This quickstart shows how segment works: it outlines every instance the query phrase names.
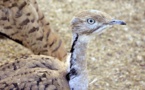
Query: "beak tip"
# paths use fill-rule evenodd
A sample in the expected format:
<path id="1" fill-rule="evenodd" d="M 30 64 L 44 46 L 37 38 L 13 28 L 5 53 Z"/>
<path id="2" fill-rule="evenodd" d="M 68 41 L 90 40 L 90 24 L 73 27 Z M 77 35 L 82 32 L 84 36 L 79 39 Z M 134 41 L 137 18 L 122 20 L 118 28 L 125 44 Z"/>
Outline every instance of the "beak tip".
<path id="1" fill-rule="evenodd" d="M 120 20 L 112 20 L 110 23 L 110 24 L 115 25 L 117 24 L 122 25 L 126 25 L 126 23 L 124 21 Z"/>
<path id="2" fill-rule="evenodd" d="M 126 23 L 124 22 L 122 22 L 121 25 L 126 25 Z"/>

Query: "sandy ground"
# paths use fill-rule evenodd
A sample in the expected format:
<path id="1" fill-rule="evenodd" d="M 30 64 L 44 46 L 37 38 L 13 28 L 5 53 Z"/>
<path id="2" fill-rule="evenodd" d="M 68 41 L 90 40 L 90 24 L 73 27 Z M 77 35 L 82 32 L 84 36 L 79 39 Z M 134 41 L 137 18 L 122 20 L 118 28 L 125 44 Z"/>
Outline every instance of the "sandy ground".
<path id="1" fill-rule="evenodd" d="M 89 90 L 145 90 L 145 0 L 89 0 L 38 0 L 40 8 L 41 8 L 50 21 L 52 26 L 55 31 L 57 31 L 65 42 L 68 50 L 69 51 L 71 40 L 71 32 L 69 24 L 71 19 L 75 13 L 79 11 L 86 10 L 95 9 L 103 11 L 109 14 L 115 18 L 120 19 L 126 21 L 127 25 L 125 26 L 116 26 L 108 30 L 102 34 L 96 37 L 89 45 L 88 51 L 87 52 L 88 68 L 89 72 L 90 88 Z M 31 54 L 31 52 L 25 48 L 7 39 L 0 39 L 0 60 L 9 60 L 9 59 L 17 57 L 24 54 Z"/>

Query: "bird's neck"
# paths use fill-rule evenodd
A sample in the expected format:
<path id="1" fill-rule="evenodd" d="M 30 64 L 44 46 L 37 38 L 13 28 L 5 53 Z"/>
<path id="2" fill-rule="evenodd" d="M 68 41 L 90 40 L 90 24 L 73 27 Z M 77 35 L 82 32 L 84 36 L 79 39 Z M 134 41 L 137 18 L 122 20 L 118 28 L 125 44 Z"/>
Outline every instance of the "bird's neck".
<path id="1" fill-rule="evenodd" d="M 90 39 L 86 36 L 80 36 L 77 34 L 73 34 L 73 40 L 72 47 L 70 52 L 71 52 L 70 68 L 70 80 L 69 82 L 71 90 L 87 90 L 88 86 L 87 71 L 87 65 L 86 56 L 85 58 L 86 54 L 87 44 L 89 40 L 87 39 Z"/>

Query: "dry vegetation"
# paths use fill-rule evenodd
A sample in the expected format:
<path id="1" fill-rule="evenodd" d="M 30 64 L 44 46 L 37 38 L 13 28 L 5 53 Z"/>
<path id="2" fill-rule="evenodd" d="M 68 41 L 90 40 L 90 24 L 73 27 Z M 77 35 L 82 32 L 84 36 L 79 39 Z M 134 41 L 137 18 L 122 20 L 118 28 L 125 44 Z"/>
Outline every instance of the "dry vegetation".
<path id="1" fill-rule="evenodd" d="M 71 41 L 71 31 L 69 27 L 69 23 L 74 14 L 75 13 L 82 10 L 96 9 L 99 10 L 106 12 L 115 18 L 123 20 L 127 22 L 127 26 L 116 26 L 112 28 L 104 33 L 96 37 L 90 44 L 88 50 L 88 64 L 90 84 L 90 89 L 88 90 L 145 90 L 145 6 L 145 0 L 89 0 L 52 0 L 38 0 L 40 8 L 44 11 L 45 14 L 51 22 L 51 26 L 53 27 L 55 31 L 57 31 L 65 42 L 66 44 L 67 49 L 69 50 Z M 30 54 L 32 53 L 25 48 L 7 39 L 0 39 L 0 60 L 6 60 L 17 57 L 20 55 L 25 54 Z"/>

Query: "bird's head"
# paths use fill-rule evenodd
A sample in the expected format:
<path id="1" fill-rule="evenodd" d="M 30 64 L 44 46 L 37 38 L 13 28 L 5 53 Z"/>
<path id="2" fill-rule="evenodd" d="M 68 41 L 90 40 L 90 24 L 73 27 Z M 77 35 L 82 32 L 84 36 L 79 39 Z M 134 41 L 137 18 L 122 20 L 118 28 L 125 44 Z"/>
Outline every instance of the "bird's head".
<path id="1" fill-rule="evenodd" d="M 99 34 L 107 28 L 117 24 L 120 25 L 125 25 L 127 24 L 123 21 L 114 19 L 109 15 L 103 12 L 96 10 L 92 10 L 88 11 L 85 11 L 81 12 L 76 15 L 75 16 L 72 20 L 71 23 L 71 25 L 73 33 L 75 33 L 79 35 L 85 35 L 89 36 L 97 33 L 98 34 Z"/>

